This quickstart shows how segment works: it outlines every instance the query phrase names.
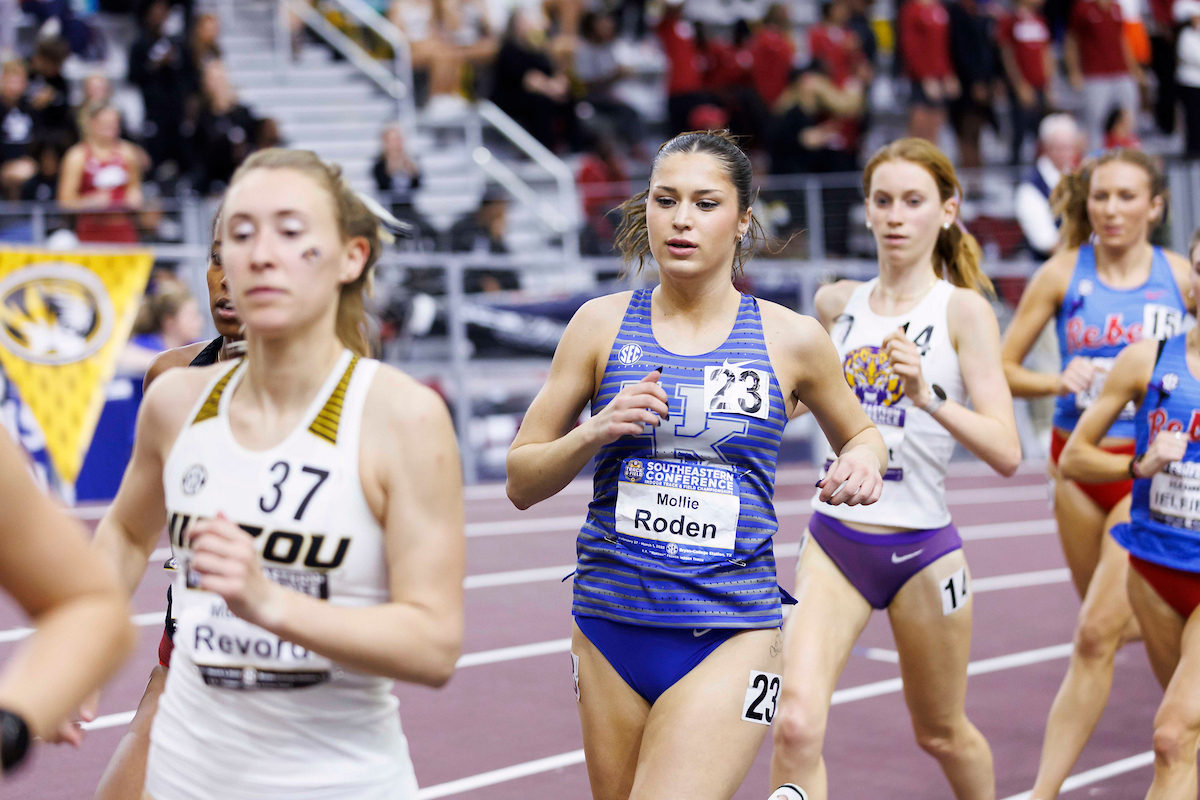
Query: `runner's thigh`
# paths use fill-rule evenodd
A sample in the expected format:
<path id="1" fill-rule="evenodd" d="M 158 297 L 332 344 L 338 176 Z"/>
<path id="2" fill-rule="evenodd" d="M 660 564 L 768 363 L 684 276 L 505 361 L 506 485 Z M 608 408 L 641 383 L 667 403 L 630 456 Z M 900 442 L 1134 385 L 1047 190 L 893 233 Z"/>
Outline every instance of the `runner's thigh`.
<path id="1" fill-rule="evenodd" d="M 706 659 L 658 698 L 646 721 L 631 799 L 638 800 L 661 800 L 678 796 L 690 800 L 728 800 L 743 782 L 769 729 L 781 687 L 782 635 L 778 628 L 739 633 L 717 648 Z M 745 718 L 744 713 L 762 718 L 756 722 Z"/>
<path id="2" fill-rule="evenodd" d="M 580 630 L 573 625 L 571 653 L 577 660 L 578 710 L 581 723 L 588 774 L 594 800 L 625 800 L 633 785 L 644 726 L 650 709 L 649 703 L 631 688 Z"/>
<path id="3" fill-rule="evenodd" d="M 905 699 L 915 726 L 938 727 L 955 719 L 964 708 L 972 627 L 973 598 L 964 552 L 960 549 L 946 555 L 924 569 L 905 584 L 893 600 L 888 611 L 899 655 Z M 963 592 L 963 583 L 967 586 L 966 597 Z"/>
<path id="4" fill-rule="evenodd" d="M 871 607 L 810 535 L 797 569 L 796 603 L 785 626 L 784 676 L 783 695 L 785 702 L 798 704 L 802 717 L 812 723 L 818 722 L 813 716 L 818 714 L 823 725 L 836 684 L 847 663 L 854 644 L 869 620 Z"/>

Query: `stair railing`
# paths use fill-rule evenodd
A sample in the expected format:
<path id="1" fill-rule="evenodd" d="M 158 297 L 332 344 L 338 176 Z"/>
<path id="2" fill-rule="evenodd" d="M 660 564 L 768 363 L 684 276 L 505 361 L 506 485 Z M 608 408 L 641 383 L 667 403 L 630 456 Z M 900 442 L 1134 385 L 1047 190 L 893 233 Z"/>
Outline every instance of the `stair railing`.
<path id="1" fill-rule="evenodd" d="M 305 0 L 278 0 L 276 20 L 275 51 L 282 71 L 286 72 L 292 65 L 292 33 L 288 15 L 293 15 L 312 32 L 343 56 L 396 102 L 397 117 L 403 127 L 412 131 L 416 122 L 412 85 L 411 53 L 408 42 L 402 31 L 382 17 L 362 0 L 325 0 L 336 6 L 349 17 L 378 35 L 391 47 L 394 54 L 393 67 L 390 71 L 356 42 L 342 32 Z"/>

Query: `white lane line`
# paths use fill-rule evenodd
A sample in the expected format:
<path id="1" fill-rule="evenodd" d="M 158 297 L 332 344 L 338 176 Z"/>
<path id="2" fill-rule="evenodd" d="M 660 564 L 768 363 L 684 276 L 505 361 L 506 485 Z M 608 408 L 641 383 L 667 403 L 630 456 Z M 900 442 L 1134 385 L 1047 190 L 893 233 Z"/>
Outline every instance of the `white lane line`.
<path id="1" fill-rule="evenodd" d="M 550 517 L 533 517 L 508 520 L 466 523 L 465 534 L 469 538 L 554 532 L 578 531 L 584 519 L 584 514 Z M 948 490 L 946 494 L 947 504 L 954 506 L 967 506 L 1047 499 L 1047 486 L 1043 484 Z M 778 518 L 810 515 L 812 510 L 810 500 L 776 501 L 775 510 Z"/>
<path id="2" fill-rule="evenodd" d="M 490 573 L 468 576 L 464 582 L 465 589 L 473 589 L 547 581 L 561 581 L 574 573 L 575 564 L 564 564 L 557 566 Z M 975 525 L 959 528 L 964 540 L 978 541 L 988 539 L 1035 535 L 1054 532 L 1054 520 L 1033 520 L 1023 522 Z M 1069 580 L 1069 571 L 1064 568 L 974 579 L 973 591 L 984 592 L 1000 589 L 1059 583 Z M 799 552 L 799 543 L 790 542 L 776 545 L 774 551 L 777 559 L 796 557 Z"/>
<path id="3" fill-rule="evenodd" d="M 899 655 L 897 651 L 873 647 L 859 648 L 856 646 L 853 652 L 870 660 L 896 664 L 899 664 Z"/>
<path id="4" fill-rule="evenodd" d="M 464 589 L 471 589 L 520 584 L 544 581 L 561 581 L 575 572 L 576 564 L 482 574 L 467 576 L 464 581 Z"/>
<path id="5" fill-rule="evenodd" d="M 165 621 L 165 608 L 163 611 L 143 613 L 131 616 L 131 622 L 136 626 L 150 626 Z M 4 630 L 0 630 L 0 643 L 19 641 L 31 635 L 35 629 L 27 627 L 19 627 Z"/>
<path id="6" fill-rule="evenodd" d="M 1056 521 L 1052 518 L 1045 518 L 1022 521 L 980 524 L 960 527 L 959 531 L 961 538 L 965 541 L 974 540 L 997 539 L 1049 534 L 1057 532 Z"/>
<path id="7" fill-rule="evenodd" d="M 1071 579 L 1069 569 L 1065 568 L 1010 574 L 976 579 L 972 581 L 971 590 L 977 593 L 1008 589 L 1068 582 Z"/>
<path id="8" fill-rule="evenodd" d="M 550 567 L 466 576 L 464 589 L 474 589 L 562 580 L 574 572 L 575 564 Z M 1065 568 L 1002 575 L 973 579 L 971 590 L 977 593 L 1069 582 L 1070 578 L 1069 570 Z M 134 615 L 131 619 L 136 626 L 153 626 L 164 619 L 164 610 Z M 32 628 L 20 627 L 0 631 L 0 644 L 25 638 L 33 632 Z M 775 549 L 778 558 L 796 557 L 800 546 L 796 543 L 786 543 Z"/>
<path id="9" fill-rule="evenodd" d="M 460 668 L 496 663 L 550 654 L 569 652 L 571 643 L 571 638 L 566 638 L 471 653 L 462 655 L 455 665 Z"/>
<path id="10" fill-rule="evenodd" d="M 577 750 L 437 785 L 420 790 L 418 800 L 429 800 L 460 794 L 481 788 L 569 766 L 584 763 L 583 750 Z M 982 674 L 1065 657 L 1070 654 L 1071 644 L 1066 644 L 972 662 L 968 666 L 968 674 Z M 898 692 L 902 690 L 902 679 L 897 678 L 835 691 L 831 704 L 837 705 Z M 1084 773 L 1068 780 L 1063 791 L 1068 791 L 1072 781 L 1082 779 L 1091 773 Z M 1088 782 L 1101 781 L 1105 777 L 1089 778 Z M 1028 798 L 1027 794 L 1019 797 L 1023 800 Z"/>
<path id="11" fill-rule="evenodd" d="M 532 775 L 584 763 L 584 752 L 582 749 L 504 768 L 418 790 L 418 800 L 431 800 L 463 793 Z"/>
<path id="12" fill-rule="evenodd" d="M 506 485 L 502 482 L 495 482 L 464 487 L 464 499 L 469 501 L 506 499 Z M 780 469 L 776 474 L 775 486 L 805 485 L 813 483 L 818 473 L 816 468 Z M 983 462 L 958 462 L 950 464 L 948 478 L 997 477 L 996 473 Z M 69 508 L 68 512 L 78 520 L 98 521 L 107 513 L 110 504 L 86 504 Z M 572 496 L 589 495 L 594 491 L 591 478 L 573 480 L 555 496 Z M 1044 461 L 1024 461 L 1017 470 L 1017 475 L 1042 474 L 1046 471 Z"/>
<path id="13" fill-rule="evenodd" d="M 98 717 L 91 722 L 82 723 L 81 726 L 84 730 L 95 730 L 127 725 L 133 720 L 136 711 L 128 711 Z"/>
<path id="14" fill-rule="evenodd" d="M 1152 765 L 1154 761 L 1153 751 L 1146 751 L 1069 777 L 1064 783 L 1059 793 L 1064 793 L 1096 783 L 1121 774 Z M 1026 791 L 1009 797 L 1004 800 L 1030 800 L 1032 791 Z"/>

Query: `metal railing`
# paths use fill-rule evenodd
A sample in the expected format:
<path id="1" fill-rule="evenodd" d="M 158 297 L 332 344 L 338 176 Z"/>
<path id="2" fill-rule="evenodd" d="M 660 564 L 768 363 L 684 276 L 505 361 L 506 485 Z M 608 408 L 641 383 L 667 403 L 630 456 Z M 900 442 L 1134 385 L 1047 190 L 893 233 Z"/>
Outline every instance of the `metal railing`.
<path id="1" fill-rule="evenodd" d="M 548 149 L 491 101 L 483 100 L 476 104 L 475 125 L 488 124 L 551 176 L 557 186 L 557 195 L 554 201 L 540 200 L 536 192 L 522 179 L 481 144 L 474 149 L 473 158 L 487 174 L 532 208 L 542 221 L 562 236 L 563 254 L 568 262 L 574 262 L 580 257 L 579 244 L 580 204 L 573 173 L 563 160 Z M 473 138 L 482 142 L 482 133 L 477 131 Z"/>
<path id="2" fill-rule="evenodd" d="M 313 7 L 303 0 L 278 0 L 276 19 L 275 52 L 281 72 L 292 67 L 292 34 L 288 14 L 293 15 L 330 46 L 343 56 L 396 102 L 398 119 L 403 126 L 411 130 L 415 127 L 416 121 L 410 48 L 406 38 L 398 28 L 385 20 L 361 0 L 328 0 L 353 19 L 376 34 L 393 49 L 393 71 L 386 70 L 378 60 L 335 26 Z"/>

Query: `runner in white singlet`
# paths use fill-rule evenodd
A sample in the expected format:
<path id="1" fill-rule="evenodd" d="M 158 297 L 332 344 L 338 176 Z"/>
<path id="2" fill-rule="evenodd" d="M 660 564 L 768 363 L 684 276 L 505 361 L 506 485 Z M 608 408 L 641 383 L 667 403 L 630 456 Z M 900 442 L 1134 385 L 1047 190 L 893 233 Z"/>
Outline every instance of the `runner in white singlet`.
<path id="1" fill-rule="evenodd" d="M 918 744 L 938 761 L 957 799 L 994 800 L 995 784 L 991 753 L 985 738 L 969 721 L 964 711 L 972 609 L 969 572 L 945 498 L 944 481 L 956 441 L 1001 474 L 1012 475 L 1021 457 L 1012 404 L 1000 359 L 999 327 L 986 297 L 993 287 L 979 265 L 980 247 L 958 222 L 961 189 L 948 158 L 924 139 L 902 139 L 876 152 L 863 173 L 867 218 L 878 245 L 880 276 L 868 282 L 842 281 L 820 289 L 814 303 L 842 358 L 845 376 L 890 448 L 881 500 L 872 506 L 831 506 L 815 501 L 797 574 L 796 609 L 786 624 L 783 690 L 773 727 L 772 800 L 827 800 L 827 780 L 822 752 L 828 712 L 835 685 L 873 609 L 887 610 L 895 637 L 907 703 Z"/>
<path id="2" fill-rule="evenodd" d="M 441 686 L 452 672 L 461 643 L 464 558 L 461 481 L 455 439 L 447 411 L 438 396 L 400 372 L 367 358 L 361 293 L 380 249 L 377 220 L 332 169 L 307 152 L 266 149 L 247 160 L 232 180 L 224 205 L 222 258 L 235 307 L 246 326 L 247 356 L 235 362 L 168 372 L 157 379 L 144 400 L 134 452 L 117 498 L 101 526 L 129 591 L 135 589 L 164 524 L 180 567 L 173 588 L 178 624 L 171 666 L 152 729 L 144 795 L 152 800 L 252 800 L 416 800 L 417 787 L 391 688 L 393 679 Z"/>

